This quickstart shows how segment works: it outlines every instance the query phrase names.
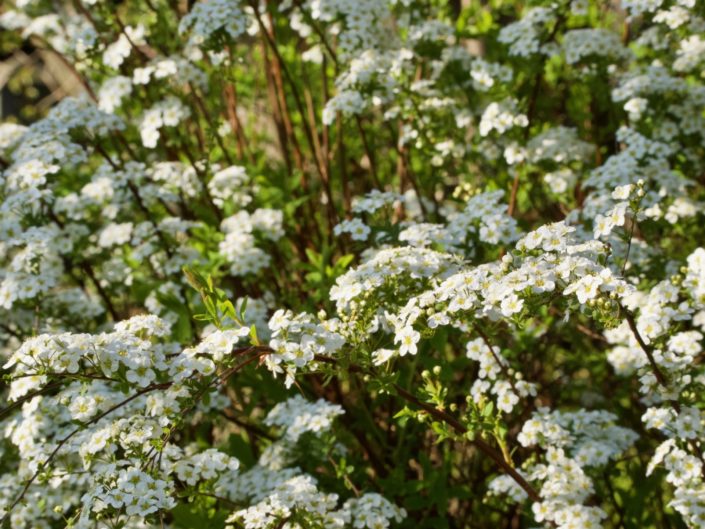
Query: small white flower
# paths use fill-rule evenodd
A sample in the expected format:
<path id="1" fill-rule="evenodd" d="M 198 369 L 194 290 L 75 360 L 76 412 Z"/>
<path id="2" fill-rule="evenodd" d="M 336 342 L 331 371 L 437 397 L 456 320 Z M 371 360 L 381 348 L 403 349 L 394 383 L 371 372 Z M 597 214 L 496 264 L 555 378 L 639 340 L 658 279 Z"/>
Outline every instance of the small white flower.
<path id="1" fill-rule="evenodd" d="M 416 331 L 410 326 L 401 330 L 401 332 L 397 333 L 395 337 L 395 343 L 399 343 L 399 354 L 404 357 L 407 354 L 415 355 L 417 352 L 417 344 L 420 339 L 420 333 Z"/>

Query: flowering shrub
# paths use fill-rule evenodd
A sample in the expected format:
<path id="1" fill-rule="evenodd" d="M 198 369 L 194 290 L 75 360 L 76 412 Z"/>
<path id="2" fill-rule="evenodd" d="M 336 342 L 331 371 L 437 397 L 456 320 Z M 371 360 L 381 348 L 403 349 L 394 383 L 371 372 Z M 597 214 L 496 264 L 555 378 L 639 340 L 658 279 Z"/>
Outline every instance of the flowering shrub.
<path id="1" fill-rule="evenodd" d="M 705 527 L 705 374 L 702 361 L 705 326 L 705 4 L 697 0 L 586 0 L 470 1 L 414 0 L 136 0 L 127 2 L 10 0 L 0 7 L 4 45 L 36 47 L 54 55 L 81 87 L 26 123 L 0 123 L 0 348 L 4 404 L 0 412 L 0 528 L 365 528 L 554 527 L 564 529 Z"/>

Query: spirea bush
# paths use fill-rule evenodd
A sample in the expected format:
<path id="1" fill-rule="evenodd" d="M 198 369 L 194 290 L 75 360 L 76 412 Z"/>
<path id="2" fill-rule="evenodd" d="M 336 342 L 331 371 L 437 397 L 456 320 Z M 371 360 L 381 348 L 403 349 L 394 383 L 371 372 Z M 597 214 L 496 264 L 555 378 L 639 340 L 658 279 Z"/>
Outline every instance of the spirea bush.
<path id="1" fill-rule="evenodd" d="M 4 43 L 51 53 L 80 88 L 24 124 L 0 124 L 0 338 L 3 406 L 0 412 L 0 528 L 188 529 L 453 528 L 705 528 L 705 337 L 705 4 L 699 0 L 200 0 L 5 0 L 0 8 Z"/>

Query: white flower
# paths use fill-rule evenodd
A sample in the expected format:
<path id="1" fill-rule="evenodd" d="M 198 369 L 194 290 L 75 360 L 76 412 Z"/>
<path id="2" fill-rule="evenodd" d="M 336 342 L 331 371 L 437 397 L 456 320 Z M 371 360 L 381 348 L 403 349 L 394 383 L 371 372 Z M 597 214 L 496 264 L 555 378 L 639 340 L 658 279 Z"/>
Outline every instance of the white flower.
<path id="1" fill-rule="evenodd" d="M 618 200 L 627 200 L 629 197 L 634 187 L 633 183 L 621 186 L 617 186 L 614 190 L 611 195 L 613 199 Z"/>
<path id="2" fill-rule="evenodd" d="M 384 364 L 393 357 L 397 353 L 392 349 L 378 349 L 372 353 L 373 364 L 378 366 Z"/>
<path id="3" fill-rule="evenodd" d="M 501 306 L 501 311 L 503 316 L 508 317 L 521 311 L 522 310 L 524 301 L 520 298 L 514 293 L 512 293 L 502 299 Z"/>
<path id="4" fill-rule="evenodd" d="M 414 330 L 413 327 L 405 327 L 395 335 L 395 343 L 399 343 L 399 353 L 402 357 L 408 354 L 416 355 L 417 351 L 417 344 L 420 339 L 420 333 Z"/>
<path id="5" fill-rule="evenodd" d="M 585 276 L 565 289 L 565 294 L 575 293 L 579 302 L 584 305 L 587 301 L 596 297 L 599 291 L 599 287 L 603 282 L 602 277 L 590 274 Z"/>

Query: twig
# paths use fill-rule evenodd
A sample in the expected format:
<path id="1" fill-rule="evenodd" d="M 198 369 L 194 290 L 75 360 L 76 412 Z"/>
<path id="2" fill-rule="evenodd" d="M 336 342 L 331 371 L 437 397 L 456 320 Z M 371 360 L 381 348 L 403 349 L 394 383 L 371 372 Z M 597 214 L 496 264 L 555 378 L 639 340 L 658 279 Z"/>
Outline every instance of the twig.
<path id="1" fill-rule="evenodd" d="M 630 311 L 623 307 L 622 308 L 625 318 L 637 342 L 647 357 L 653 373 L 659 384 L 666 388 L 668 387 L 667 380 L 665 376 L 659 367 L 654 358 L 652 349 L 646 344 L 639 332 L 633 315 Z"/>
<path id="2" fill-rule="evenodd" d="M 543 501 L 541 497 L 534 487 L 505 460 L 501 454 L 485 441 L 476 437 L 471 442 L 482 452 L 489 457 L 519 485 L 527 494 L 530 499 L 535 502 Z M 433 417 L 449 425 L 458 433 L 462 435 L 467 434 L 468 429 L 453 416 L 429 404 L 422 402 L 412 394 L 397 384 L 392 385 L 397 394 L 404 399 L 427 411 Z M 336 360 L 332 358 L 316 355 L 315 360 L 327 363 L 337 364 Z M 365 372 L 365 370 L 357 365 L 352 364 L 347 366 L 350 371 L 355 372 Z"/>
<path id="3" fill-rule="evenodd" d="M 59 441 L 57 445 L 44 462 L 38 464 L 38 468 L 29 480 L 25 484 L 22 490 L 8 508 L 0 521 L 0 528 L 9 517 L 13 510 L 25 496 L 29 488 L 41 473 L 46 466 L 50 463 L 67 442 L 86 427 L 97 422 L 114 411 L 124 406 L 133 400 L 148 392 L 160 389 L 165 389 L 171 386 L 171 382 L 167 382 L 149 386 L 143 389 L 112 407 L 75 429 L 70 433 Z"/>
<path id="4" fill-rule="evenodd" d="M 503 456 L 490 445 L 480 438 L 476 437 L 471 442 L 482 452 L 489 457 L 521 487 L 532 501 L 537 502 L 541 502 L 542 498 L 533 486 L 507 462 L 504 460 Z M 412 394 L 403 388 L 395 384 L 394 387 L 398 395 L 410 402 L 423 409 L 433 417 L 449 425 L 459 434 L 464 435 L 468 432 L 467 428 L 455 418 L 447 413 L 429 404 L 422 402 Z"/>
<path id="5" fill-rule="evenodd" d="M 475 325 L 474 327 L 475 331 L 479 334 L 485 344 L 489 349 L 495 361 L 506 378 L 515 394 L 519 397 L 519 393 L 515 385 L 513 377 L 509 373 L 506 366 L 502 362 L 495 352 L 489 338 L 479 326 Z"/>

